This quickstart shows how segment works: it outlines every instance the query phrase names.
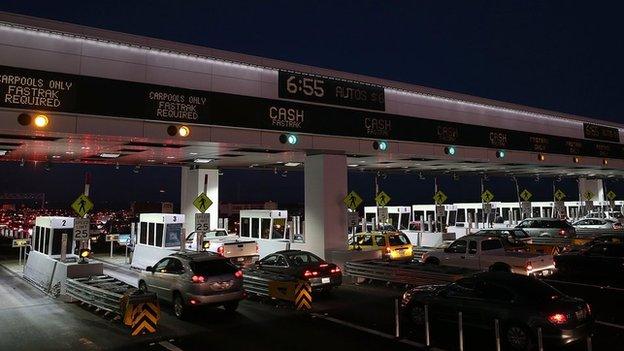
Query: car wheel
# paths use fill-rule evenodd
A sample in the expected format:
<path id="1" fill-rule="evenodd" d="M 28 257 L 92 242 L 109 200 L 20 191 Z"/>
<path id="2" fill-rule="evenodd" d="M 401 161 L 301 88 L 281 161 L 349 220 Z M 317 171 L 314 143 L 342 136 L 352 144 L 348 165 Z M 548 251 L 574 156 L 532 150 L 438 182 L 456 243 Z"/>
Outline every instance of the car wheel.
<path id="1" fill-rule="evenodd" d="M 141 280 L 138 285 L 138 289 L 143 292 L 148 292 L 148 288 L 146 283 L 144 283 L 146 282 Z"/>
<path id="2" fill-rule="evenodd" d="M 175 293 L 173 301 L 173 307 L 174 313 L 177 318 L 181 320 L 185 319 L 187 315 L 187 308 L 183 300 L 181 295 L 179 293 Z"/>
<path id="3" fill-rule="evenodd" d="M 439 261 L 437 258 L 427 258 L 425 262 L 426 265 L 439 265 L 440 262 Z"/>
<path id="4" fill-rule="evenodd" d="M 235 312 L 237 309 L 239 305 L 239 301 L 233 301 L 235 302 L 231 302 L 224 304 L 224 309 L 228 312 Z"/>
<path id="5" fill-rule="evenodd" d="M 505 336 L 508 344 L 512 350 L 520 351 L 524 351 L 531 350 L 532 346 L 532 341 L 530 332 L 527 328 L 519 325 L 512 325 L 507 328 Z"/>
<path id="6" fill-rule="evenodd" d="M 425 325 L 425 310 L 423 305 L 416 303 L 410 307 L 408 311 L 408 315 L 409 321 L 415 325 L 421 326 L 420 325 Z"/>

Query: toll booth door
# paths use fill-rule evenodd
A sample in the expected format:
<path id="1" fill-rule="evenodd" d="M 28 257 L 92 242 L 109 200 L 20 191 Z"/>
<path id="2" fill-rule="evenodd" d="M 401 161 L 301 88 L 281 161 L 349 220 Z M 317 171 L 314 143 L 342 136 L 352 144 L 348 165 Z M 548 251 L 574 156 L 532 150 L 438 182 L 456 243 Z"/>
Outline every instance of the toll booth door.
<path id="1" fill-rule="evenodd" d="M 55 229 L 52 231 L 51 242 L 51 251 L 48 253 L 51 255 L 60 255 L 61 253 L 62 235 L 65 234 L 67 235 L 67 240 L 65 252 L 67 254 L 71 254 L 73 249 L 73 233 L 66 229 Z M 49 233 L 49 229 L 46 227 L 46 234 Z M 50 237 L 47 234 L 46 237 Z"/>

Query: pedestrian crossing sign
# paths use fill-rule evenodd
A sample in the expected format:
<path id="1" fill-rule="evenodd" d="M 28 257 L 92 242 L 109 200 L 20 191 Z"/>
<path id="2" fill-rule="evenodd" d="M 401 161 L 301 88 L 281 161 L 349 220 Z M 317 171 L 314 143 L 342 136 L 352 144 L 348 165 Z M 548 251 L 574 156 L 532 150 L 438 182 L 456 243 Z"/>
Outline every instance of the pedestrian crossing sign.
<path id="1" fill-rule="evenodd" d="M 213 203 L 204 192 L 201 192 L 193 202 L 193 205 L 202 213 L 204 213 Z"/>
<path id="2" fill-rule="evenodd" d="M 354 191 L 351 191 L 344 199 L 343 201 L 346 206 L 351 209 L 355 211 L 363 201 L 359 194 Z"/>
<path id="3" fill-rule="evenodd" d="M 94 206 L 93 202 L 91 201 L 89 197 L 84 194 L 82 194 L 72 203 L 71 208 L 79 215 L 77 216 L 82 217 L 90 211 Z"/>
<path id="4" fill-rule="evenodd" d="M 386 192 L 381 191 L 375 198 L 375 199 L 377 206 L 385 207 L 390 200 L 391 199 L 390 196 L 385 193 Z"/>

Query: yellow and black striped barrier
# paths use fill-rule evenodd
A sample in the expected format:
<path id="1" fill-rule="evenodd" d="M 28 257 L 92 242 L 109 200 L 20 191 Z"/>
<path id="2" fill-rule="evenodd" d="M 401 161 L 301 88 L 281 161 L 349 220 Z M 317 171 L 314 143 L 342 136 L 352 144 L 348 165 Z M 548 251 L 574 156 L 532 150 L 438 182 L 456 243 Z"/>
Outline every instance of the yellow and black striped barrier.
<path id="1" fill-rule="evenodd" d="M 299 281 L 296 286 L 295 291 L 295 305 L 297 310 L 311 310 L 312 298 L 311 287 L 309 282 L 303 281 Z"/>
<path id="2" fill-rule="evenodd" d="M 310 310 L 312 305 L 312 296 L 310 283 L 306 281 L 301 280 L 299 281 L 272 281 L 268 284 L 269 296 L 276 299 L 284 300 L 293 302 L 297 310 Z"/>
<path id="3" fill-rule="evenodd" d="M 130 326 L 132 331 L 131 335 L 134 336 L 142 334 L 155 333 L 157 329 L 158 322 L 160 318 L 160 307 L 156 295 L 153 293 L 144 293 L 136 291 L 126 293 L 122 299 L 123 321 L 125 325 Z"/>

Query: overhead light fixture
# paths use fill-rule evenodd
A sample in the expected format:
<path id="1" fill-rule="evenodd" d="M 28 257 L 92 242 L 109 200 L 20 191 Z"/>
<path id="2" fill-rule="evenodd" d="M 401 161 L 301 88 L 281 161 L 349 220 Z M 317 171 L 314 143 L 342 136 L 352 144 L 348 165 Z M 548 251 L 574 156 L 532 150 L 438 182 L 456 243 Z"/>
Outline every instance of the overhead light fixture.
<path id="1" fill-rule="evenodd" d="M 181 126 L 178 130 L 178 135 L 182 137 L 186 137 L 190 135 L 190 128 L 187 126 Z"/>
<path id="2" fill-rule="evenodd" d="M 213 161 L 212 159 L 197 158 L 192 162 L 199 164 L 205 164 L 209 163 Z"/>
<path id="3" fill-rule="evenodd" d="M 116 158 L 120 157 L 120 154 L 116 153 L 101 153 L 99 156 L 102 158 Z"/>
<path id="4" fill-rule="evenodd" d="M 279 138 L 279 141 L 283 144 L 287 144 L 294 145 L 298 143 L 298 139 L 297 135 L 293 134 L 281 134 Z"/>
<path id="5" fill-rule="evenodd" d="M 381 140 L 377 141 L 374 141 L 373 144 L 373 149 L 382 151 L 386 151 L 388 147 L 388 145 L 387 141 Z"/>
<path id="6" fill-rule="evenodd" d="M 152 163 L 156 161 L 153 159 L 148 159 L 147 162 L 148 162 Z"/>
<path id="7" fill-rule="evenodd" d="M 444 149 L 445 154 L 450 156 L 454 156 L 456 153 L 456 148 L 453 146 L 446 146 Z"/>
<path id="8" fill-rule="evenodd" d="M 4 156 L 8 154 L 9 152 L 9 150 L 0 150 L 0 156 Z"/>
<path id="9" fill-rule="evenodd" d="M 175 159 L 175 156 L 168 156 L 165 158 L 170 159 Z"/>
<path id="10" fill-rule="evenodd" d="M 55 159 L 59 159 L 62 157 L 59 155 L 52 155 L 52 158 Z"/>
<path id="11" fill-rule="evenodd" d="M 284 164 L 284 166 L 289 167 L 296 167 L 300 165 L 302 163 L 296 162 L 288 162 Z"/>
<path id="12" fill-rule="evenodd" d="M 65 154 L 69 155 L 73 155 L 75 153 L 72 151 L 66 151 Z"/>
<path id="13" fill-rule="evenodd" d="M 358 167 L 358 165 L 356 164 L 349 164 L 348 167 Z"/>

